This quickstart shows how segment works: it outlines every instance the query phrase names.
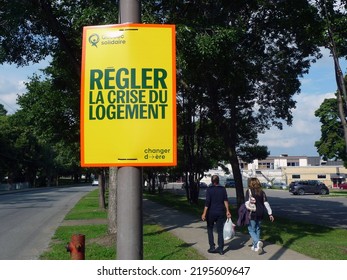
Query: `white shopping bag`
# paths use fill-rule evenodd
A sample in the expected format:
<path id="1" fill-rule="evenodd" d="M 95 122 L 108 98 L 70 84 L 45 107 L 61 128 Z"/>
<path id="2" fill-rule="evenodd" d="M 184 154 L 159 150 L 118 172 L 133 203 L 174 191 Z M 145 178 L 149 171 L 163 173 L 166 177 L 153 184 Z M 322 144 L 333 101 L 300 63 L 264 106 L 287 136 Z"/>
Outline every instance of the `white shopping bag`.
<path id="1" fill-rule="evenodd" d="M 228 240 L 232 239 L 235 235 L 235 225 L 229 217 L 224 224 L 223 233 L 223 237 L 225 241 Z"/>

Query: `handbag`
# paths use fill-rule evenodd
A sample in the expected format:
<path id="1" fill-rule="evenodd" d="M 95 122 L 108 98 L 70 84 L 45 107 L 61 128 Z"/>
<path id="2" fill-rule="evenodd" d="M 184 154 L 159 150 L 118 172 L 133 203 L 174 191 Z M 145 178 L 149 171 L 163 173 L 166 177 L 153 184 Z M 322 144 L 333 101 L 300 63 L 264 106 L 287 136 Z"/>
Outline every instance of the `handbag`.
<path id="1" fill-rule="evenodd" d="M 252 195 L 250 188 L 249 191 L 249 200 L 245 202 L 245 205 L 247 209 L 253 212 L 257 211 L 256 210 L 256 200 Z"/>
<path id="2" fill-rule="evenodd" d="M 224 224 L 223 231 L 223 237 L 225 241 L 232 239 L 235 235 L 235 225 L 229 217 Z"/>

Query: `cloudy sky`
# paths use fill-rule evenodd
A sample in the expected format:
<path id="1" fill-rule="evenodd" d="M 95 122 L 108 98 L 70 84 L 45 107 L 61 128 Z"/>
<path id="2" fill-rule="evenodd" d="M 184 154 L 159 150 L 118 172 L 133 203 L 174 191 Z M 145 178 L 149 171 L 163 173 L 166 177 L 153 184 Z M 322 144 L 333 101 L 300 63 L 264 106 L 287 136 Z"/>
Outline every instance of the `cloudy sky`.
<path id="1" fill-rule="evenodd" d="M 274 128 L 259 137 L 261 145 L 267 145 L 271 155 L 276 156 L 282 154 L 287 154 L 291 156 L 299 156 L 303 155 L 310 156 L 319 156 L 314 145 L 315 141 L 319 140 L 321 135 L 320 130 L 321 122 L 320 124 L 319 119 L 314 116 L 314 112 L 319 108 L 324 99 L 334 97 L 337 87 L 335 77 L 334 66 L 332 58 L 326 50 L 323 54 L 323 58 L 311 66 L 309 73 L 301 79 L 301 93 L 296 95 L 297 107 L 293 112 L 293 123 L 291 127 L 285 126 L 282 131 Z M 347 64 L 345 60 L 340 60 L 340 66 L 345 76 L 346 74 Z"/>
<path id="2" fill-rule="evenodd" d="M 260 144 L 268 146 L 270 153 L 274 156 L 282 154 L 287 154 L 293 156 L 297 155 L 318 156 L 317 152 L 314 146 L 314 142 L 320 139 L 320 122 L 314 115 L 315 110 L 318 109 L 325 98 L 333 97 L 337 87 L 336 85 L 333 61 L 328 52 L 324 52 L 324 56 L 317 63 L 312 65 L 309 74 L 304 76 L 302 80 L 301 93 L 294 98 L 297 102 L 297 107 L 293 112 L 294 119 L 291 127 L 285 126 L 282 131 L 274 128 L 263 135 L 260 135 Z M 25 93 L 25 87 L 23 83 L 34 73 L 39 73 L 38 69 L 44 68 L 48 63 L 43 63 L 21 68 L 9 65 L 0 65 L 0 103 L 4 105 L 9 114 L 14 113 L 18 108 L 16 101 L 17 95 Z M 344 74 L 346 74 L 347 62 L 343 60 L 340 63 Z"/>
<path id="3" fill-rule="evenodd" d="M 0 65 L 0 104 L 3 104 L 5 108 L 8 112 L 8 114 L 13 114 L 19 107 L 16 102 L 17 96 L 25 93 L 26 89 L 24 83 L 28 81 L 28 77 L 30 77 L 35 73 L 40 74 L 39 69 L 44 69 L 47 65 L 46 61 L 42 63 L 19 68 L 14 65 L 10 65 L 6 64 Z"/>

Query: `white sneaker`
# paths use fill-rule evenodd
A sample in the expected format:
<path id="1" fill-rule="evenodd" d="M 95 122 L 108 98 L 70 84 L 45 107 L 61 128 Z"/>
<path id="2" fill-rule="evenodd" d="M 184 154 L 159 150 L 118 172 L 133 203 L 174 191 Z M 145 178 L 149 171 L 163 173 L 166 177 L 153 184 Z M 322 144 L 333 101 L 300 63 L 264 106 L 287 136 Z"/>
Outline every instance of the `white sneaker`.
<path id="1" fill-rule="evenodd" d="M 259 253 L 257 254 L 259 255 L 263 253 L 263 242 L 262 241 L 258 241 L 257 246 L 258 247 L 254 250 Z"/>
<path id="2" fill-rule="evenodd" d="M 253 251 L 255 251 L 256 250 L 254 246 L 252 244 L 251 249 Z"/>

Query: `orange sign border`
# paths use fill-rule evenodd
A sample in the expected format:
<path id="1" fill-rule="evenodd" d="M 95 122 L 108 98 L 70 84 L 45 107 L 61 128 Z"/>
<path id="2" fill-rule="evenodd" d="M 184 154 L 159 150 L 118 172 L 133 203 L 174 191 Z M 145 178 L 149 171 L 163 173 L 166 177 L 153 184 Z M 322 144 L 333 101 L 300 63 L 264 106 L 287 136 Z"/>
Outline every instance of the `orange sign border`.
<path id="1" fill-rule="evenodd" d="M 81 85 L 80 90 L 81 97 L 80 100 L 80 139 L 81 149 L 80 153 L 81 159 L 81 167 L 107 167 L 116 166 L 120 167 L 125 166 L 177 166 L 177 122 L 176 93 L 176 42 L 175 25 L 165 24 L 112 24 L 110 25 L 90 26 L 86 26 L 83 28 L 82 51 Z M 84 121 L 85 83 L 85 69 L 86 49 L 86 45 L 87 41 L 86 34 L 88 29 L 94 29 L 113 28 L 117 28 L 122 27 L 151 28 L 169 28 L 173 31 L 171 33 L 172 38 L 171 42 L 172 42 L 172 91 L 172 131 L 173 136 L 172 143 L 172 148 L 173 152 L 172 157 L 173 160 L 170 162 L 139 162 L 93 163 L 85 163 L 84 129 L 85 119 Z"/>

